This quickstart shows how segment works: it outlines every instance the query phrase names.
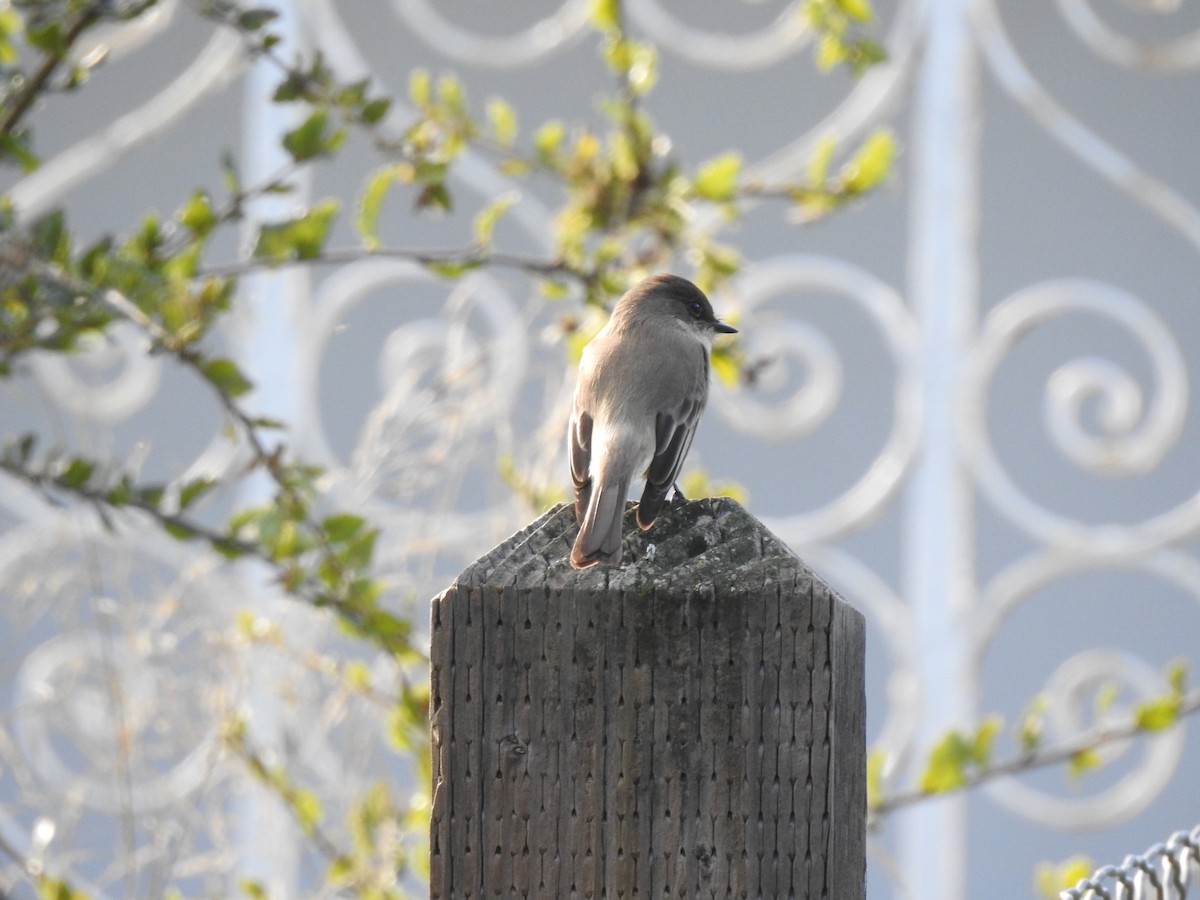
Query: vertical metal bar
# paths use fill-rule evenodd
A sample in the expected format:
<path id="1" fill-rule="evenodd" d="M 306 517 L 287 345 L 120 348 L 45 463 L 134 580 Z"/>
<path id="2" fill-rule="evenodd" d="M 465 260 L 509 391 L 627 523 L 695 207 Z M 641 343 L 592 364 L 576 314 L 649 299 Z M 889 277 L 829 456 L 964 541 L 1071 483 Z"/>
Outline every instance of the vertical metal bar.
<path id="1" fill-rule="evenodd" d="M 298 267 L 248 274 L 240 282 L 240 300 L 231 319 L 231 338 L 236 362 L 255 386 L 245 403 L 256 414 L 278 420 L 287 426 L 281 434 L 293 433 L 298 425 L 302 337 L 303 310 L 307 307 L 310 285 L 307 271 Z M 249 783 L 238 812 L 241 854 L 239 864 L 241 877 L 260 882 L 274 899 L 299 896 L 299 862 L 302 850 L 292 818 L 268 789 Z M 278 105 L 270 100 L 282 76 L 278 68 L 260 59 L 246 78 L 242 130 L 241 178 L 246 187 L 258 186 L 280 175 L 291 160 L 280 139 L 301 120 L 304 110 L 300 104 Z M 270 753 L 284 744 L 284 724 L 277 692 L 282 679 L 270 654 L 255 654 L 249 660 L 249 735 L 255 749 Z M 292 193 L 257 196 L 248 201 L 242 239 L 245 246 L 254 240 L 257 224 L 287 218 L 310 199 L 309 181 L 303 172 L 288 179 L 297 187 Z M 274 0 L 279 17 L 271 22 L 272 31 L 282 37 L 274 52 L 290 62 L 309 46 L 294 0 Z M 260 568 L 248 564 L 242 575 L 254 585 L 257 609 L 271 610 L 283 601 L 272 578 Z M 268 478 L 260 473 L 246 483 L 239 496 L 241 506 L 269 503 L 275 492 Z"/>
<path id="2" fill-rule="evenodd" d="M 923 706 L 917 737 L 918 767 L 927 750 L 946 728 L 968 725 L 975 716 L 976 696 L 971 659 L 969 616 L 975 591 L 973 496 L 961 455 L 957 418 L 958 389 L 978 318 L 979 93 L 977 60 L 969 22 L 969 0 L 928 0 L 926 7 L 926 46 L 915 91 L 912 144 L 912 236 L 909 252 L 909 289 L 921 329 L 920 354 L 926 422 L 923 447 L 905 498 L 905 592 L 911 607 L 919 646 L 916 654 Z M 900 819 L 901 854 L 911 896 L 923 900 L 959 900 L 966 895 L 967 803 L 961 795 L 917 805 Z"/>
<path id="3" fill-rule="evenodd" d="M 300 425 L 299 385 L 302 364 L 302 325 L 309 302 L 310 280 L 307 268 L 300 266 L 251 273 L 242 278 L 235 332 L 240 365 L 255 386 L 247 402 L 258 412 L 284 422 L 291 430 Z M 278 68 L 261 60 L 251 70 L 247 78 L 243 126 L 242 182 L 249 188 L 281 175 L 292 159 L 280 143 L 284 134 L 298 125 L 305 114 L 303 104 L 275 104 L 270 100 L 283 75 Z M 288 177 L 295 190 L 253 197 L 247 204 L 243 242 L 253 241 L 256 224 L 289 218 L 311 199 L 310 179 L 306 170 Z M 280 16 L 272 22 L 272 30 L 282 38 L 274 52 L 287 61 L 308 49 L 308 41 L 294 0 L 276 0 Z"/>

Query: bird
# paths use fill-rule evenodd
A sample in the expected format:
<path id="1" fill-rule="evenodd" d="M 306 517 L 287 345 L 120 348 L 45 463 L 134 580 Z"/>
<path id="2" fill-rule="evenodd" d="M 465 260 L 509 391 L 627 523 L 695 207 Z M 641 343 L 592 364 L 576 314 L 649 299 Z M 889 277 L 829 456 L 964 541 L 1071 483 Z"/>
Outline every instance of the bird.
<path id="1" fill-rule="evenodd" d="M 619 299 L 608 322 L 583 349 L 568 431 L 568 453 L 579 531 L 571 550 L 570 565 L 582 569 L 598 564 L 618 565 L 621 559 L 622 525 L 627 494 L 634 477 L 645 473 L 646 483 L 635 515 L 638 526 L 645 531 L 653 524 L 680 472 L 708 397 L 711 347 L 716 334 L 738 331 L 717 318 L 707 297 L 693 282 L 673 274 L 657 274 L 641 280 Z"/>

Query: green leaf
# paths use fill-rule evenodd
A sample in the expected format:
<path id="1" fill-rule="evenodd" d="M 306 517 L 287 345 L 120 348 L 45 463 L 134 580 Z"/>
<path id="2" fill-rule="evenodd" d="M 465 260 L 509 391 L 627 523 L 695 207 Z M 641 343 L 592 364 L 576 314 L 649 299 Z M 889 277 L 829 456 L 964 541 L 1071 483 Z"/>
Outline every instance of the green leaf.
<path id="1" fill-rule="evenodd" d="M 1102 714 L 1109 711 L 1114 705 L 1120 694 L 1120 687 L 1114 682 L 1106 682 L 1098 691 L 1094 701 L 1094 707 L 1097 714 Z"/>
<path id="2" fill-rule="evenodd" d="M 255 31 L 260 29 L 268 23 L 278 17 L 279 13 L 275 10 L 268 8 L 259 7 L 242 10 L 236 18 L 236 24 L 239 29 L 245 31 Z"/>
<path id="3" fill-rule="evenodd" d="M 602 55 L 609 68 L 617 75 L 622 75 L 627 73 L 632 65 L 634 54 L 634 41 L 619 32 L 614 32 L 612 37 L 604 42 L 602 49 Z"/>
<path id="4" fill-rule="evenodd" d="M 992 746 L 995 738 L 1003 726 L 1003 718 L 998 715 L 990 715 L 983 720 L 972 739 L 970 751 L 970 760 L 981 769 L 987 768 L 990 763 Z"/>
<path id="5" fill-rule="evenodd" d="M 590 21 L 594 28 L 604 31 L 618 28 L 620 24 L 620 0 L 591 0 L 588 16 Z"/>
<path id="6" fill-rule="evenodd" d="M 551 120 L 543 124 L 535 133 L 533 139 L 534 148 L 540 161 L 548 165 L 554 164 L 558 158 L 566 133 L 565 125 L 561 121 Z"/>
<path id="7" fill-rule="evenodd" d="M 27 132 L 0 134 L 0 158 L 9 158 L 15 161 L 24 173 L 28 174 L 38 168 L 40 164 L 40 159 L 30 148 L 27 142 Z"/>
<path id="8" fill-rule="evenodd" d="M 492 97 L 488 99 L 486 109 L 493 136 L 497 142 L 504 146 L 510 146 L 517 135 L 517 121 L 515 113 L 511 105 L 501 97 Z"/>
<path id="9" fill-rule="evenodd" d="M 268 900 L 269 894 L 266 887 L 260 882 L 250 879 L 244 879 L 238 884 L 244 894 L 253 900 Z"/>
<path id="10" fill-rule="evenodd" d="M 837 145 L 836 139 L 833 134 L 825 134 L 818 140 L 808 161 L 806 168 L 806 176 L 808 184 L 813 187 L 823 186 L 827 178 L 830 164 Z"/>
<path id="11" fill-rule="evenodd" d="M 26 35 L 30 44 L 49 56 L 62 58 L 66 53 L 68 48 L 63 28 L 63 18 L 50 18 L 40 24 L 27 28 Z"/>
<path id="12" fill-rule="evenodd" d="M 1085 773 L 1100 766 L 1103 759 L 1095 748 L 1088 747 L 1080 750 L 1072 755 L 1069 761 L 1069 771 L 1072 777 L 1079 777 Z"/>
<path id="13" fill-rule="evenodd" d="M 416 174 L 411 163 L 403 162 L 382 167 L 372 174 L 365 186 L 359 202 L 355 225 L 367 248 L 373 251 L 379 249 L 381 242 L 378 233 L 378 221 L 384 200 L 391 185 L 397 182 L 411 182 Z"/>
<path id="14" fill-rule="evenodd" d="M 395 807 L 386 785 L 377 782 L 362 793 L 348 815 L 347 822 L 354 849 L 358 855 L 370 857 L 376 853 L 379 842 L 378 830 L 382 824 L 395 819 L 396 814 Z"/>
<path id="15" fill-rule="evenodd" d="M 616 179 L 627 182 L 631 182 L 638 176 L 641 167 L 636 146 L 626 133 L 618 131 L 609 136 L 608 144 L 609 148 L 608 159 L 611 173 Z M 616 258 L 619 254 L 619 250 L 612 254 L 612 258 Z M 618 244 L 618 240 L 612 242 Z"/>
<path id="16" fill-rule="evenodd" d="M 872 20 L 873 16 L 873 11 L 869 0 L 837 0 L 838 6 L 851 18 L 859 22 L 868 22 Z"/>
<path id="17" fill-rule="evenodd" d="M 318 108 L 312 112 L 301 125 L 285 134 L 282 141 L 283 146 L 297 163 L 333 153 L 343 142 L 347 133 L 344 128 L 330 129 L 328 109 Z"/>
<path id="18" fill-rule="evenodd" d="M 867 805 L 869 810 L 877 809 L 883 800 L 883 777 L 889 757 L 887 752 L 881 748 L 874 748 L 869 752 L 867 760 L 866 785 Z"/>
<path id="19" fill-rule="evenodd" d="M 368 611 L 365 620 L 374 631 L 375 636 L 389 635 L 393 637 L 400 637 L 401 633 L 396 633 L 390 621 L 382 628 L 375 619 L 384 611 L 375 608 L 384 585 L 378 580 L 365 577 L 360 577 L 352 580 L 347 591 L 346 602 L 351 608 Z M 402 635 L 405 640 L 409 634 L 409 626 L 405 625 Z M 400 622 L 389 614 L 385 614 L 392 620 Z"/>
<path id="20" fill-rule="evenodd" d="M 127 476 L 123 476 L 116 485 L 110 488 L 104 499 L 113 506 L 117 507 L 125 505 L 130 502 L 133 496 L 132 486 Z"/>
<path id="21" fill-rule="evenodd" d="M 14 10 L 10 8 L 0 8 L 0 65 L 7 66 L 16 62 L 18 55 L 13 40 L 23 30 L 23 22 L 21 16 Z"/>
<path id="22" fill-rule="evenodd" d="M 853 73 L 856 77 L 861 75 L 866 69 L 887 59 L 887 53 L 884 47 L 874 40 L 862 38 L 850 45 L 849 50 L 850 63 Z"/>
<path id="23" fill-rule="evenodd" d="M 453 280 L 482 265 L 482 261 L 478 259 L 465 259 L 463 260 L 429 260 L 424 263 L 425 268 L 446 279 Z"/>
<path id="24" fill-rule="evenodd" d="M 741 268 L 741 256 L 735 247 L 714 243 L 706 243 L 701 250 L 701 258 L 696 271 L 695 281 L 700 288 L 707 293 L 715 291 L 723 281 Z"/>
<path id="25" fill-rule="evenodd" d="M 88 900 L 88 894 L 73 888 L 70 884 L 63 880 L 44 875 L 37 875 L 37 890 L 39 900 Z"/>
<path id="26" fill-rule="evenodd" d="M 1035 886 L 1039 894 L 1047 900 L 1059 900 L 1060 893 L 1077 885 L 1080 881 L 1089 877 L 1096 868 L 1095 864 L 1089 857 L 1076 855 L 1056 865 L 1052 863 L 1039 863 L 1035 871 Z"/>
<path id="27" fill-rule="evenodd" d="M 431 78 L 428 71 L 418 67 L 411 72 L 409 80 L 409 96 L 414 106 L 423 109 L 429 106 L 431 101 Z"/>
<path id="28" fill-rule="evenodd" d="M 244 547 L 238 545 L 235 541 L 225 539 L 213 540 L 210 545 L 212 549 L 226 559 L 231 560 L 239 559 L 245 555 L 247 551 Z"/>
<path id="29" fill-rule="evenodd" d="M 856 192 L 864 192 L 878 186 L 889 174 L 896 151 L 895 135 L 887 128 L 877 130 L 867 138 L 840 174 L 841 180 L 846 189 Z"/>
<path id="30" fill-rule="evenodd" d="M 474 219 L 473 228 L 475 240 L 480 246 L 489 246 L 492 241 L 492 237 L 495 225 L 502 214 L 518 201 L 519 195 L 513 190 L 495 199 L 481 210 Z"/>
<path id="31" fill-rule="evenodd" d="M 1187 660 L 1177 660 L 1169 665 L 1167 671 L 1167 680 L 1172 692 L 1181 696 L 1186 693 L 1188 672 L 1188 664 Z"/>
<path id="32" fill-rule="evenodd" d="M 175 521 L 165 522 L 161 525 L 168 535 L 178 540 L 189 540 L 196 537 L 197 533 L 194 528 L 184 523 Z"/>
<path id="33" fill-rule="evenodd" d="M 460 81 L 454 74 L 446 74 L 439 78 L 437 88 L 438 99 L 448 112 L 457 117 L 465 114 L 465 95 Z"/>
<path id="34" fill-rule="evenodd" d="M 76 489 L 84 487 L 92 475 L 95 469 L 95 464 L 88 460 L 80 458 L 73 458 L 59 477 L 58 481 L 67 488 Z"/>
<path id="35" fill-rule="evenodd" d="M 277 103 L 286 103 L 302 99 L 310 95 L 311 89 L 304 73 L 292 70 L 288 72 L 286 76 L 275 89 L 272 96 L 272 100 Z"/>
<path id="36" fill-rule="evenodd" d="M 498 168 L 501 173 L 513 177 L 519 177 L 527 174 L 533 169 L 531 164 L 527 159 L 511 157 L 500 161 Z"/>
<path id="37" fill-rule="evenodd" d="M 828 71 L 847 59 L 849 54 L 848 48 L 840 35 L 827 32 L 821 35 L 817 43 L 816 61 L 820 71 Z"/>
<path id="38" fill-rule="evenodd" d="M 202 370 L 204 375 L 216 388 L 226 395 L 232 397 L 238 397 L 248 392 L 252 388 L 252 384 L 243 374 L 234 362 L 225 358 L 216 358 L 210 360 L 203 365 Z"/>
<path id="39" fill-rule="evenodd" d="M 134 256 L 137 261 L 145 265 L 154 265 L 158 260 L 159 252 L 165 241 L 165 236 L 156 213 L 151 212 L 144 215 L 139 229 L 126 243 L 124 249 Z"/>
<path id="40" fill-rule="evenodd" d="M 361 106 L 365 100 L 367 91 L 370 85 L 370 79 L 366 78 L 341 86 L 337 92 L 335 101 L 340 107 L 353 108 Z"/>
<path id="41" fill-rule="evenodd" d="M 960 787 L 966 783 L 967 765 L 971 758 L 971 747 L 959 732 L 952 730 L 945 734 L 931 749 L 925 770 L 920 779 L 920 786 L 923 791 L 930 793 L 944 792 Z"/>
<path id="42" fill-rule="evenodd" d="M 431 208 L 446 211 L 452 210 L 452 198 L 444 182 L 433 182 L 425 185 L 416 199 L 416 205 L 418 209 Z"/>
<path id="43" fill-rule="evenodd" d="M 210 478 L 200 477 L 185 483 L 180 490 L 179 503 L 181 509 L 186 509 L 216 485 L 216 481 Z"/>
<path id="44" fill-rule="evenodd" d="M 319 798 L 314 792 L 308 789 L 297 789 L 292 796 L 292 807 L 303 830 L 307 833 L 311 833 L 323 818 L 323 808 Z"/>
<path id="45" fill-rule="evenodd" d="M 548 299 L 562 299 L 570 295 L 570 289 L 568 285 L 562 281 L 551 279 L 543 279 L 538 282 L 539 289 L 541 294 Z"/>
<path id="46" fill-rule="evenodd" d="M 326 518 L 322 521 L 321 526 L 330 542 L 335 543 L 342 543 L 349 540 L 359 534 L 366 525 L 366 520 L 360 516 L 349 514 L 337 514 Z"/>
<path id="47" fill-rule="evenodd" d="M 304 215 L 282 222 L 262 226 L 253 256 L 276 263 L 299 259 L 313 259 L 320 256 L 329 229 L 338 211 L 338 202 L 333 199 L 326 199 L 316 204 Z"/>
<path id="48" fill-rule="evenodd" d="M 1041 715 L 1030 711 L 1022 720 L 1018 730 L 1018 740 L 1024 750 L 1031 753 L 1040 746 L 1044 732 L 1044 721 Z"/>
<path id="49" fill-rule="evenodd" d="M 658 57 L 656 48 L 651 44 L 643 42 L 635 42 L 632 47 L 628 67 L 626 71 L 629 88 L 634 95 L 642 96 L 648 93 L 653 87 L 657 80 L 658 66 Z"/>
<path id="50" fill-rule="evenodd" d="M 4 446 L 3 454 L 5 461 L 12 461 L 22 465 L 27 464 L 31 459 L 37 443 L 37 435 L 30 433 L 26 433 L 17 438 L 11 438 L 7 439 Z"/>
<path id="51" fill-rule="evenodd" d="M 162 486 L 156 485 L 150 485 L 137 488 L 134 493 L 138 502 L 145 506 L 157 507 L 161 505 L 162 500 L 165 490 Z"/>
<path id="52" fill-rule="evenodd" d="M 290 519 L 283 519 L 277 522 L 277 528 L 264 530 L 264 541 L 273 560 L 282 560 L 295 558 L 311 547 L 311 542 L 302 532 L 298 524 Z"/>
<path id="53" fill-rule="evenodd" d="M 363 570 L 370 564 L 373 554 L 374 546 L 378 533 L 378 529 L 370 529 L 348 541 L 344 550 L 339 555 L 339 559 L 349 568 L 356 570 Z"/>
<path id="54" fill-rule="evenodd" d="M 217 222 L 217 218 L 208 195 L 204 190 L 196 190 L 179 212 L 178 217 L 179 222 L 195 236 L 202 238 L 209 234 Z"/>
<path id="55" fill-rule="evenodd" d="M 741 380 L 743 358 L 741 353 L 737 351 L 730 345 L 724 344 L 714 347 L 711 356 L 711 362 L 714 375 L 719 382 L 731 388 L 736 387 Z"/>
<path id="56" fill-rule="evenodd" d="M 412 649 L 409 639 L 411 635 L 411 625 L 406 621 L 376 606 L 372 594 L 378 596 L 379 582 L 368 579 L 361 579 L 364 585 L 372 586 L 370 590 L 365 587 L 360 590 L 362 598 L 354 605 L 359 614 L 352 616 L 347 616 L 342 619 L 343 625 L 354 634 L 371 639 L 389 647 L 396 652 L 397 660 L 401 662 L 419 662 L 421 657 Z"/>
<path id="57" fill-rule="evenodd" d="M 70 259 L 70 240 L 65 221 L 65 215 L 62 209 L 57 209 L 38 218 L 31 226 L 30 233 L 35 252 L 42 257 L 64 265 Z"/>
<path id="58" fill-rule="evenodd" d="M 370 689 L 372 680 L 370 667 L 364 662 L 357 660 L 352 660 L 344 665 L 342 672 L 342 680 L 354 690 L 364 692 Z"/>
<path id="59" fill-rule="evenodd" d="M 694 183 L 695 193 L 701 198 L 714 201 L 725 201 L 731 199 L 735 191 L 742 164 L 741 155 L 735 152 L 730 152 L 717 157 L 702 164 L 697 173 Z"/>
<path id="60" fill-rule="evenodd" d="M 1135 720 L 1139 729 L 1147 731 L 1159 731 L 1167 729 L 1177 722 L 1182 708 L 1182 698 L 1176 694 L 1170 694 L 1139 704 L 1135 710 Z"/>
<path id="61" fill-rule="evenodd" d="M 389 112 L 392 102 L 390 98 L 383 97 L 374 99 L 363 104 L 360 111 L 361 118 L 367 125 L 374 125 L 381 121 Z"/>

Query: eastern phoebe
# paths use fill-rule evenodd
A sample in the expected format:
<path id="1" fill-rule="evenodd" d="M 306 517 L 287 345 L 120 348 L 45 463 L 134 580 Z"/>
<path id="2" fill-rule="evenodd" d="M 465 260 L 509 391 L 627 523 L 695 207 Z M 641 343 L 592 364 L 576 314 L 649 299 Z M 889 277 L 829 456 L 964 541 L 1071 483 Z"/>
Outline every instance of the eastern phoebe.
<path id="1" fill-rule="evenodd" d="M 637 524 L 644 530 L 651 526 L 679 474 L 707 400 L 711 349 L 715 333 L 736 333 L 736 329 L 716 319 L 706 295 L 687 279 L 672 275 L 656 275 L 640 281 L 619 300 L 609 321 L 583 350 L 568 436 L 569 454 L 577 520 L 582 523 L 569 560 L 575 569 L 601 563 L 618 564 L 621 556 L 622 522 L 627 494 L 633 477 L 645 473 L 647 480 L 637 511 Z"/>

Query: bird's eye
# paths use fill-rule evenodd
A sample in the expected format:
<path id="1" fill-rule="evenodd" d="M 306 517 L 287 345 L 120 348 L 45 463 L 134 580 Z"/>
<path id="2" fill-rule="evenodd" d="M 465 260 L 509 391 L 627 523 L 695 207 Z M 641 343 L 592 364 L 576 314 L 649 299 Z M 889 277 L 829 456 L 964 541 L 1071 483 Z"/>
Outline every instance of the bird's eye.
<path id="1" fill-rule="evenodd" d="M 700 318 L 703 312 L 703 305 L 698 300 L 693 300 L 688 305 L 689 312 L 693 317 Z"/>

